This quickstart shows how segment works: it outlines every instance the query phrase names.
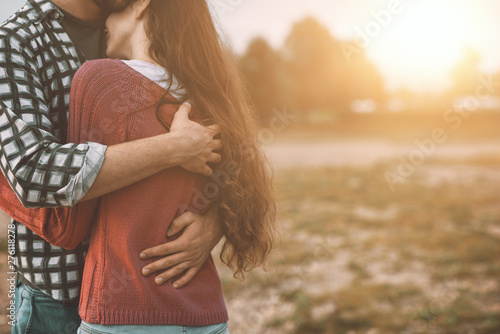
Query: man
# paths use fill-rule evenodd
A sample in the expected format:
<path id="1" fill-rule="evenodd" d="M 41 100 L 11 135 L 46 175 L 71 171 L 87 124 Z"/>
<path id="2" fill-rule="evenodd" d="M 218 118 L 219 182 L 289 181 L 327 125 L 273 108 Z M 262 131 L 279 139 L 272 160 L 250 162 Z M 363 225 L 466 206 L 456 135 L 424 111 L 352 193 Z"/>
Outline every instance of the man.
<path id="1" fill-rule="evenodd" d="M 210 176 L 213 170 L 206 164 L 219 162 L 221 157 L 215 151 L 221 148 L 221 141 L 213 138 L 221 132 L 218 125 L 204 127 L 188 118 L 189 106 L 182 106 L 175 117 L 168 134 L 107 147 L 98 143 L 66 143 L 70 86 L 73 75 L 85 60 L 105 57 L 104 22 L 107 10 L 120 6 L 123 0 L 28 0 L 27 4 L 0 27 L 0 144 L 0 168 L 20 202 L 11 205 L 23 205 L 28 208 L 72 206 L 79 202 L 95 198 L 142 180 L 167 168 L 178 165 L 188 170 Z M 16 267 L 19 279 L 16 289 L 16 323 L 12 333 L 75 333 L 80 321 L 77 311 L 81 279 L 88 242 L 84 242 L 74 250 L 69 251 L 51 245 L 26 227 L 16 222 Z M 163 282 L 180 274 L 185 273 L 175 284 L 180 288 L 188 282 L 201 267 L 221 237 L 221 230 L 211 213 L 204 217 L 188 212 L 173 221 L 171 235 L 183 230 L 182 235 L 174 241 L 145 250 L 140 254 L 143 259 L 159 256 L 163 258 L 150 264 L 142 270 L 145 275 L 165 270 L 160 276 Z"/>

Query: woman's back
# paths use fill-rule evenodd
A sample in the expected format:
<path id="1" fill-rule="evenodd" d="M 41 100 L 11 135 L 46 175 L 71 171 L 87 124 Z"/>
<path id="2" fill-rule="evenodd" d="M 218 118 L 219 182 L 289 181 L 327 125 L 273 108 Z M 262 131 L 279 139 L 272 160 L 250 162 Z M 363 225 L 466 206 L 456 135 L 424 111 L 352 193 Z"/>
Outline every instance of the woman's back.
<path id="1" fill-rule="evenodd" d="M 140 270 L 146 263 L 138 257 L 140 250 L 164 243 L 169 225 L 179 215 L 188 210 L 202 215 L 207 211 L 208 206 L 203 195 L 208 178 L 185 170 L 180 167 L 175 167 L 163 171 L 143 181 L 105 196 L 93 203 L 97 213 L 91 233 L 91 244 L 86 260 L 80 303 L 80 314 L 85 322 L 105 324 L 173 324 L 199 326 L 220 323 L 228 320 L 220 281 L 211 256 L 188 285 L 180 289 L 173 288 L 172 281 L 159 286 L 154 281 L 154 276 L 144 277 Z M 78 138 L 82 141 L 97 141 L 106 145 L 111 145 L 157 135 L 166 132 L 156 115 L 156 105 L 166 90 L 119 60 L 98 60 L 84 64 L 74 77 L 69 122 L 70 136 Z M 168 104 L 161 107 L 161 118 L 169 125 L 178 105 Z M 78 233 L 85 232 L 76 230 L 75 240 L 79 239 Z M 88 210 L 92 209 L 92 204 L 88 204 Z"/>

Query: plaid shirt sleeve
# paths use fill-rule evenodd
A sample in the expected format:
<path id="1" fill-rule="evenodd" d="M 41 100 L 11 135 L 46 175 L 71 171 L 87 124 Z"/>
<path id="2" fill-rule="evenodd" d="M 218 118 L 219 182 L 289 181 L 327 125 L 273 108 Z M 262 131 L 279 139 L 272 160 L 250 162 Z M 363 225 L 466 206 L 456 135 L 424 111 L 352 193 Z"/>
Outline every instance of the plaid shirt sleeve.
<path id="1" fill-rule="evenodd" d="M 88 191 L 95 180 L 102 164 L 107 146 L 92 142 L 77 144 L 73 143 L 63 144 L 56 135 L 49 111 L 50 107 L 45 98 L 39 66 L 28 44 L 23 46 L 20 38 L 13 34 L 0 36 L 0 168 L 17 196 L 24 206 L 31 208 L 45 207 L 74 206 Z"/>

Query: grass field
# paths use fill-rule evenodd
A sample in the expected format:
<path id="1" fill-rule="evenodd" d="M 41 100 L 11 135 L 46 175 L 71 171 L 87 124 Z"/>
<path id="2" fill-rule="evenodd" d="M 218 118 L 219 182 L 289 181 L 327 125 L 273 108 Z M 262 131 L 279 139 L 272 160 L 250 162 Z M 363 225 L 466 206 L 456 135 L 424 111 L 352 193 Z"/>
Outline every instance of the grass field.
<path id="1" fill-rule="evenodd" d="M 281 241 L 273 255 L 267 272 L 258 270 L 248 274 L 245 283 L 238 282 L 224 266 L 218 263 L 230 315 L 231 334 L 393 334 L 499 334 L 500 329 L 500 147 L 497 126 L 500 122 L 500 115 L 473 116 L 458 130 L 451 129 L 438 115 L 429 120 L 426 115 L 412 115 L 409 120 L 400 115 L 382 117 L 371 115 L 360 120 L 357 115 L 341 124 L 317 124 L 313 130 L 293 123 L 285 132 L 276 134 L 276 142 L 269 143 L 271 156 L 276 166 Z M 450 139 L 392 188 L 386 179 L 386 172 L 398 170 L 400 154 L 407 156 L 415 149 L 414 140 L 427 138 L 436 127 L 442 128 Z M 7 255 L 0 252 L 0 306 L 4 315 L 7 295 L 5 275 Z M 6 316 L 0 316 L 0 333 L 9 333 Z M 319 159 L 297 167 L 297 152 L 307 155 L 298 160 Z"/>
<path id="2" fill-rule="evenodd" d="M 392 164 L 377 165 L 366 168 L 330 167 L 311 169 L 289 169 L 278 173 L 278 185 L 281 191 L 282 242 L 273 258 L 270 272 L 253 273 L 243 286 L 226 276 L 224 286 L 233 321 L 234 333 L 365 333 L 369 334 L 408 333 L 500 333 L 500 176 L 498 159 L 483 158 L 466 161 L 431 161 L 392 192 L 383 176 Z M 468 176 L 450 181 L 443 177 L 442 168 L 456 175 L 466 171 Z"/>

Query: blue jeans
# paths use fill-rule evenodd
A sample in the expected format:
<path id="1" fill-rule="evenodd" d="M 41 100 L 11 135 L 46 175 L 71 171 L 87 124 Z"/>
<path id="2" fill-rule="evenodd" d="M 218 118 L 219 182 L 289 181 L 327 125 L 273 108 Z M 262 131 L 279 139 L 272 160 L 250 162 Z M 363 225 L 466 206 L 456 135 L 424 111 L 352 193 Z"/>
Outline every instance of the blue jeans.
<path id="1" fill-rule="evenodd" d="M 15 301 L 15 308 L 16 320 L 11 332 L 13 334 L 76 334 L 81 321 L 78 311 L 78 305 L 65 305 L 40 291 L 30 287 L 17 280 L 14 299 Z"/>
<path id="2" fill-rule="evenodd" d="M 219 324 L 199 327 L 191 326 L 163 325 L 105 325 L 93 324 L 82 322 L 77 334 L 229 334 L 227 322 Z"/>

